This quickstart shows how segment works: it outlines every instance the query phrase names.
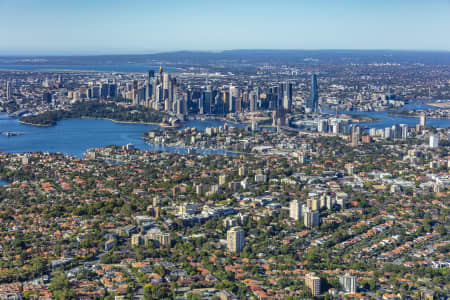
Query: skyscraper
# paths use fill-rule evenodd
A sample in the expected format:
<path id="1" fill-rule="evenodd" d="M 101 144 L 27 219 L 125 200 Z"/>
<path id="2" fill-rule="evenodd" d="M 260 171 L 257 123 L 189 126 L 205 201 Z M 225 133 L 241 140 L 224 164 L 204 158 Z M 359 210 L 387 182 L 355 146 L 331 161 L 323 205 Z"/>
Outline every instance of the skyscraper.
<path id="1" fill-rule="evenodd" d="M 12 87 L 11 82 L 8 81 L 7 84 L 7 99 L 8 101 L 12 99 Z"/>
<path id="2" fill-rule="evenodd" d="M 112 98 L 116 98 L 117 96 L 117 85 L 114 83 L 110 84 L 109 85 L 109 96 Z"/>
<path id="3" fill-rule="evenodd" d="M 102 83 L 100 87 L 100 97 L 103 99 L 107 99 L 109 96 L 109 87 L 108 83 Z"/>
<path id="4" fill-rule="evenodd" d="M 230 251 L 238 253 L 243 249 L 244 245 L 244 231 L 239 227 L 238 226 L 231 228 L 227 233 L 227 247 Z"/>
<path id="5" fill-rule="evenodd" d="M 148 81 L 150 82 L 153 77 L 154 79 L 155 73 L 155 71 L 153 70 L 149 70 L 148 73 Z"/>
<path id="6" fill-rule="evenodd" d="M 307 99 L 306 108 L 310 110 L 312 112 L 317 112 L 318 108 L 318 93 L 317 78 L 316 74 L 314 74 L 312 75 L 311 84 L 311 94 L 309 99 Z"/>
<path id="7" fill-rule="evenodd" d="M 249 94 L 249 108 L 250 112 L 255 112 L 256 110 L 257 104 L 256 100 L 256 96 L 255 92 L 251 91 Z"/>
<path id="8" fill-rule="evenodd" d="M 283 84 L 283 92 L 282 105 L 284 110 L 289 111 L 291 110 L 292 106 L 292 100 L 293 96 L 292 89 L 292 83 L 287 83 Z"/>
<path id="9" fill-rule="evenodd" d="M 203 110 L 204 114 L 208 114 L 211 113 L 212 98 L 212 87 L 208 85 L 206 91 L 204 91 L 202 96 L 203 98 Z"/>
<path id="10" fill-rule="evenodd" d="M 239 96 L 240 96 L 240 92 L 238 88 L 231 85 L 230 84 L 229 101 L 229 112 L 235 112 L 236 110 L 236 101 Z"/>

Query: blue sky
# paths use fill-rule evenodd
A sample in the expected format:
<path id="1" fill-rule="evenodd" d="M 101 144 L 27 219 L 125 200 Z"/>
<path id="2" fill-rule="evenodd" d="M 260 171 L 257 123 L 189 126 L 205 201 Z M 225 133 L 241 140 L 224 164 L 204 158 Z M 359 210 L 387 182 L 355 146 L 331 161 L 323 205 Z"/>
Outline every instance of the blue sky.
<path id="1" fill-rule="evenodd" d="M 148 53 L 153 51 L 192 50 L 261 49 L 403 49 L 426 50 L 450 50 L 450 0 L 269 0 L 69 0 L 0 0 L 0 54 L 53 54 Z"/>

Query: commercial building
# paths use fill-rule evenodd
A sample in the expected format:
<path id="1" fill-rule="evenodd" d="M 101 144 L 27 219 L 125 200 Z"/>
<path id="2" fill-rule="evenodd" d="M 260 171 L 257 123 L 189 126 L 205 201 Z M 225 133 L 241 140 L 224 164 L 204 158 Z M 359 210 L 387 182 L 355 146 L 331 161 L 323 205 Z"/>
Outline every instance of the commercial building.
<path id="1" fill-rule="evenodd" d="M 317 75 L 315 74 L 313 74 L 311 80 L 311 94 L 309 99 L 308 97 L 306 104 L 306 108 L 312 112 L 317 112 L 318 110 L 318 92 L 317 79 Z"/>
<path id="2" fill-rule="evenodd" d="M 7 87 L 6 92 L 7 90 L 6 94 L 6 97 L 8 101 L 12 99 L 12 87 L 11 82 L 8 81 L 7 83 Z"/>

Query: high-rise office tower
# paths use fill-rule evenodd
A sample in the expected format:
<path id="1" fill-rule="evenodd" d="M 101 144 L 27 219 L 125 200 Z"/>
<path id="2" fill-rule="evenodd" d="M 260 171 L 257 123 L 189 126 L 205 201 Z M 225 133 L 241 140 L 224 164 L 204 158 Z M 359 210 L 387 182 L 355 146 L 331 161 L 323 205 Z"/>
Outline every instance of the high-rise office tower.
<path id="1" fill-rule="evenodd" d="M 255 112 L 256 110 L 257 104 L 256 100 L 256 96 L 255 92 L 251 91 L 249 94 L 249 108 L 250 112 Z"/>
<path id="2" fill-rule="evenodd" d="M 153 78 L 155 77 L 155 71 L 153 70 L 149 70 L 148 73 L 148 81 L 150 82 L 152 79 Z"/>
<path id="3" fill-rule="evenodd" d="M 203 96 L 199 99 L 198 104 L 198 113 L 200 114 L 204 114 L 204 106 L 205 108 L 204 102 L 204 98 Z"/>
<path id="4" fill-rule="evenodd" d="M 282 105 L 284 110 L 289 111 L 291 110 L 292 106 L 292 100 L 293 96 L 292 89 L 292 83 L 287 83 L 283 84 L 283 92 Z"/>
<path id="5" fill-rule="evenodd" d="M 208 114 L 211 113 L 212 97 L 212 93 L 211 86 L 208 86 L 206 91 L 202 93 L 204 94 L 202 95 L 203 99 L 203 110 L 204 114 Z"/>
<path id="6" fill-rule="evenodd" d="M 229 101 L 229 112 L 235 112 L 236 110 L 236 103 L 237 99 L 240 95 L 240 92 L 238 88 L 231 85 L 230 84 Z"/>
<path id="7" fill-rule="evenodd" d="M 92 98 L 98 99 L 100 95 L 100 88 L 98 86 L 94 86 L 89 89 L 89 96 L 87 97 Z"/>
<path id="8" fill-rule="evenodd" d="M 242 110 L 242 98 L 238 97 L 237 99 L 236 97 L 235 104 L 235 112 L 241 112 Z"/>
<path id="9" fill-rule="evenodd" d="M 117 85 L 114 83 L 110 84 L 109 85 L 109 96 L 112 98 L 116 98 L 117 96 Z"/>
<path id="10" fill-rule="evenodd" d="M 166 89 L 164 90 L 169 89 L 169 83 L 171 79 L 170 75 L 168 73 L 164 73 L 163 76 L 163 88 Z"/>
<path id="11" fill-rule="evenodd" d="M 289 217 L 297 221 L 301 218 L 302 214 L 302 207 L 301 203 L 297 200 L 293 200 L 290 202 L 289 211 Z"/>
<path id="12" fill-rule="evenodd" d="M 220 93 L 216 92 L 215 91 L 214 104 L 214 113 L 217 114 L 223 114 L 223 103 L 222 98 Z"/>
<path id="13" fill-rule="evenodd" d="M 228 250 L 233 252 L 238 253 L 243 249 L 244 245 L 244 231 L 239 227 L 238 226 L 231 228 L 227 233 L 227 244 Z"/>
<path id="14" fill-rule="evenodd" d="M 357 291 L 357 280 L 356 276 L 351 275 L 347 273 L 343 276 L 339 276 L 339 281 L 344 291 L 348 293 L 356 293 Z"/>
<path id="15" fill-rule="evenodd" d="M 310 98 L 307 99 L 306 108 L 307 108 L 312 112 L 317 112 L 318 108 L 318 91 L 317 78 L 316 74 L 314 74 L 312 75 L 311 84 L 311 93 Z"/>
<path id="16" fill-rule="evenodd" d="M 100 95 L 102 99 L 104 99 L 108 98 L 109 94 L 109 85 L 106 83 L 102 83 L 100 89 Z"/>
<path id="17" fill-rule="evenodd" d="M 8 101 L 12 99 L 12 86 L 10 81 L 7 82 L 6 96 L 8 97 L 6 97 Z"/>

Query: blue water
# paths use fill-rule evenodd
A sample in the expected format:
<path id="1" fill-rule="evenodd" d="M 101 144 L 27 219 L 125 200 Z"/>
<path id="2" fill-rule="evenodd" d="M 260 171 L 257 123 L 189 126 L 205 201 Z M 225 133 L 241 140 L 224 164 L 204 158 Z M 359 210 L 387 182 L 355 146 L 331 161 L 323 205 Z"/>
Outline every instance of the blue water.
<path id="1" fill-rule="evenodd" d="M 399 109 L 399 111 L 406 110 L 419 110 L 434 109 L 438 109 L 438 107 L 432 106 L 422 102 L 413 102 L 406 104 L 404 107 Z"/>
<path id="2" fill-rule="evenodd" d="M 5 186 L 9 185 L 9 182 L 2 180 L 0 180 L 0 186 Z"/>
<path id="3" fill-rule="evenodd" d="M 119 72 L 132 72 L 141 73 L 146 72 L 150 70 L 158 71 L 160 66 L 144 64 L 139 64 L 122 64 L 100 65 L 57 65 L 35 64 L 0 64 L 0 70 L 12 70 L 35 71 L 56 71 L 54 70 L 63 71 L 96 71 Z M 164 67 L 164 71 L 171 72 L 177 72 L 181 69 L 167 67 Z"/>
<path id="4" fill-rule="evenodd" d="M 168 147 L 160 145 L 152 145 L 145 142 L 140 136 L 152 129 L 162 129 L 155 125 L 116 123 L 108 120 L 92 119 L 76 119 L 62 120 L 52 127 L 38 127 L 20 124 L 17 119 L 10 118 L 5 114 L 0 114 L 0 131 L 4 132 L 0 136 L 0 151 L 17 153 L 41 151 L 46 152 L 60 152 L 81 157 L 88 148 L 104 147 L 110 145 L 124 145 L 130 143 L 143 150 L 156 150 L 180 153 L 187 153 L 187 149 L 183 147 Z M 406 124 L 413 127 L 420 122 L 418 118 L 392 116 L 384 112 L 354 112 L 342 112 L 374 117 L 381 120 L 377 122 L 361 122 L 360 124 L 372 128 L 381 128 L 390 127 L 395 124 Z M 199 121 L 186 121 L 182 128 L 193 127 L 203 130 L 207 127 L 214 127 L 223 126 L 224 121 L 211 120 Z M 427 125 L 438 127 L 450 127 L 450 119 L 427 119 Z M 203 149 L 194 149 L 194 152 L 202 154 L 230 154 L 223 150 Z M 4 136 L 7 131 L 24 133 L 23 135 L 10 137 Z M 247 126 L 247 124 L 232 125 L 241 128 Z"/>
<path id="5" fill-rule="evenodd" d="M 391 127 L 396 124 L 406 124 L 411 127 L 413 127 L 420 122 L 419 118 L 411 117 L 405 117 L 389 115 L 388 112 L 384 111 L 365 112 L 361 111 L 338 111 L 338 113 L 347 114 L 361 115 L 375 118 L 380 120 L 377 122 L 362 122 L 358 123 L 369 128 L 375 128 L 379 129 L 382 128 Z M 438 109 L 438 107 L 430 106 L 425 103 L 421 102 L 412 102 L 397 110 L 398 111 L 415 110 Z M 426 125 L 435 127 L 444 128 L 450 127 L 450 119 L 441 119 L 427 118 Z M 336 112 L 324 108 L 323 112 L 333 114 Z"/>
<path id="6" fill-rule="evenodd" d="M 140 136 L 152 129 L 161 128 L 155 125 L 135 124 L 128 124 L 116 123 L 108 120 L 94 119 L 72 119 L 59 121 L 56 126 L 50 127 L 39 127 L 27 125 L 19 123 L 17 119 L 10 118 L 5 114 L 0 114 L 0 129 L 3 133 L 0 136 L 0 152 L 18 153 L 39 151 L 46 152 L 60 152 L 66 154 L 82 157 L 83 153 L 90 148 L 104 147 L 110 145 L 117 145 L 134 144 L 137 148 L 145 150 L 154 150 L 167 151 L 177 153 L 185 153 L 189 150 L 183 147 L 167 147 L 160 145 L 151 145 L 145 142 Z M 182 128 L 193 127 L 203 130 L 207 127 L 214 127 L 223 126 L 224 122 L 215 120 L 199 121 L 186 121 Z M 203 149 L 194 149 L 194 152 L 202 154 L 228 154 L 223 150 Z M 23 135 L 8 137 L 3 134 L 8 131 L 24 133 Z M 232 125 L 238 127 L 242 127 L 246 124 Z"/>
<path id="7" fill-rule="evenodd" d="M 368 112 L 353 111 L 349 112 L 341 112 L 344 113 L 348 113 L 356 115 L 361 115 L 373 117 L 381 120 L 377 122 L 361 122 L 358 124 L 372 128 L 377 128 L 377 129 L 389 127 L 396 124 L 406 124 L 411 127 L 413 127 L 420 122 L 419 118 L 409 117 L 393 116 L 384 111 L 376 112 Z M 425 125 L 430 126 L 443 128 L 450 127 L 450 119 L 434 119 L 428 118 Z"/>

